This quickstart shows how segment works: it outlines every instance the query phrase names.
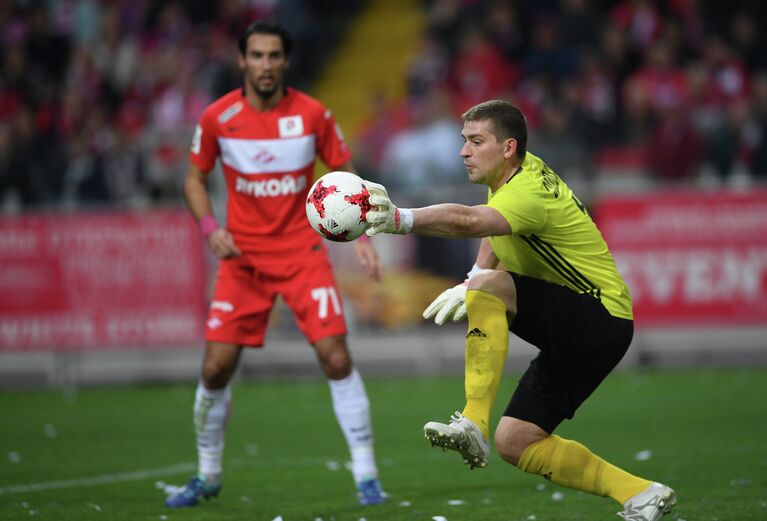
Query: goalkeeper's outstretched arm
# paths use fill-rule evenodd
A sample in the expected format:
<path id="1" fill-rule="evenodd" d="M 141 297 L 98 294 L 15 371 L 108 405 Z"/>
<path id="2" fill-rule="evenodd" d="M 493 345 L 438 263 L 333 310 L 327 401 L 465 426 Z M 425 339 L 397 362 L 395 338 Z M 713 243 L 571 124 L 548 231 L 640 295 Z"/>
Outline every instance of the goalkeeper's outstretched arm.
<path id="1" fill-rule="evenodd" d="M 508 235 L 512 233 L 511 227 L 508 222 L 497 210 L 484 205 L 468 206 L 451 203 L 444 203 L 426 207 L 412 209 L 413 215 L 413 225 L 410 232 L 415 234 L 449 238 L 480 238 L 492 236 Z"/>
<path id="2" fill-rule="evenodd" d="M 400 209 L 391 201 L 385 186 L 365 180 L 371 195 L 369 200 L 374 209 L 367 214 L 368 227 L 366 234 L 370 236 L 380 233 L 404 234 L 409 233 L 446 238 L 479 238 L 512 234 L 511 226 L 501 213 L 491 207 L 482 205 L 470 206 L 452 203 L 444 203 L 416 209 Z"/>

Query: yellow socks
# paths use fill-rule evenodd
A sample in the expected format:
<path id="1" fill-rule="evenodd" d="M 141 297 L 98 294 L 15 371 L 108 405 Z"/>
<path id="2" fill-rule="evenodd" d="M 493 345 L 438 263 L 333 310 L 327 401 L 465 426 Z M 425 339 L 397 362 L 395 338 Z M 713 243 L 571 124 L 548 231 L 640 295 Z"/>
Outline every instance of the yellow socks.
<path id="1" fill-rule="evenodd" d="M 602 496 L 608 496 L 623 504 L 632 496 L 646 489 L 652 482 L 635 476 L 611 464 L 594 454 L 586 447 L 575 441 L 563 439 L 554 434 L 527 447 L 519 462 L 518 467 L 525 472 L 541 475 L 548 480 L 566 487 Z"/>
<path id="2" fill-rule="evenodd" d="M 465 390 L 467 401 L 466 406 L 462 414 L 474 422 L 480 429 L 485 437 L 489 439 L 489 425 L 491 413 L 507 357 L 509 336 L 505 305 L 500 299 L 489 293 L 477 290 L 469 290 L 466 294 L 466 302 L 468 317 L 468 331 L 466 339 Z"/>

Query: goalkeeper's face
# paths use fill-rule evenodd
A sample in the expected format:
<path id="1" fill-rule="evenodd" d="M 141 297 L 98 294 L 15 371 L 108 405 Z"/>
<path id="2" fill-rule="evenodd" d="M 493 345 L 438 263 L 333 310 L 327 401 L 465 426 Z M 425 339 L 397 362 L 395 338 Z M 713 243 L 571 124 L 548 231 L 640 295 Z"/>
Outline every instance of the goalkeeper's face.
<path id="1" fill-rule="evenodd" d="M 516 140 L 510 139 L 499 142 L 493 132 L 492 123 L 489 119 L 480 121 L 465 121 L 462 133 L 463 144 L 460 154 L 466 167 L 469 179 L 473 183 L 486 185 L 495 191 L 507 173 L 511 157 L 516 149 Z"/>
<path id="2" fill-rule="evenodd" d="M 256 94 L 262 98 L 269 98 L 282 89 L 284 74 L 289 64 L 289 60 L 284 51 L 280 37 L 275 35 L 254 33 L 247 39 L 247 47 L 245 56 L 240 55 L 239 62 L 245 76 L 245 80 Z"/>

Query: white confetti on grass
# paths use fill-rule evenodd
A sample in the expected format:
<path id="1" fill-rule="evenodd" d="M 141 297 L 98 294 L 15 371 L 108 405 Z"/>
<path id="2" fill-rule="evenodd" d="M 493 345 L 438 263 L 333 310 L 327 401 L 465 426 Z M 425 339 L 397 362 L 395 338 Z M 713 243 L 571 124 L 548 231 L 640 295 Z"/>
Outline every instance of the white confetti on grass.
<path id="1" fill-rule="evenodd" d="M 15 451 L 13 451 L 8 454 L 8 458 L 9 462 L 15 464 L 20 463 L 22 458 L 20 453 Z"/>
<path id="2" fill-rule="evenodd" d="M 327 460 L 325 463 L 326 470 L 327 469 L 331 471 L 338 471 L 342 468 L 339 462 L 334 460 Z"/>
<path id="3" fill-rule="evenodd" d="M 652 458 L 652 451 L 650 450 L 641 450 L 634 455 L 634 459 L 637 461 L 646 461 Z"/>
<path id="4" fill-rule="evenodd" d="M 100 505 L 94 503 L 90 503 L 89 501 L 88 505 L 96 511 L 100 513 L 102 509 L 101 509 Z"/>
<path id="5" fill-rule="evenodd" d="M 448 505 L 455 506 L 457 506 L 465 504 L 465 501 L 460 499 L 454 499 L 448 501 Z"/>
<path id="6" fill-rule="evenodd" d="M 156 481 L 154 485 L 157 489 L 161 490 L 168 496 L 175 495 L 183 490 L 183 485 L 174 485 L 166 483 L 163 481 Z"/>
<path id="7" fill-rule="evenodd" d="M 541 483 L 537 485 L 536 488 L 537 491 L 543 491 L 547 488 L 545 484 Z"/>
<path id="8" fill-rule="evenodd" d="M 283 519 L 281 515 L 279 515 L 276 517 L 271 521 L 283 521 Z"/>
<path id="9" fill-rule="evenodd" d="M 432 520 L 435 521 L 447 521 L 447 518 L 443 516 L 432 516 Z"/>
<path id="10" fill-rule="evenodd" d="M 53 439 L 57 438 L 58 433 L 56 428 L 54 425 L 50 424 L 45 424 L 43 427 L 43 431 L 46 437 Z"/>
<path id="11" fill-rule="evenodd" d="M 536 520 L 536 516 L 534 515 L 529 515 L 526 519 L 529 521 L 534 521 Z"/>
<path id="12" fill-rule="evenodd" d="M 403 507 L 407 507 L 411 506 L 412 503 L 409 501 L 402 501 L 398 503 L 398 506 Z"/>
<path id="13" fill-rule="evenodd" d="M 563 493 L 559 491 L 556 491 L 552 494 L 551 499 L 554 501 L 561 501 L 564 499 L 564 495 Z"/>

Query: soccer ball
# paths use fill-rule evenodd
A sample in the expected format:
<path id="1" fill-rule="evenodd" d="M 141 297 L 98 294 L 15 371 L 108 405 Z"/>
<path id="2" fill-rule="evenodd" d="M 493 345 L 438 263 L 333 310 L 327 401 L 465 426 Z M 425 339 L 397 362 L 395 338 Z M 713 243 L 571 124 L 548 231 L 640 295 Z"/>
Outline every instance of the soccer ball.
<path id="1" fill-rule="evenodd" d="M 366 214 L 373 208 L 369 201 L 370 194 L 363 180 L 358 176 L 349 172 L 335 171 L 327 174 L 318 179 L 310 189 L 306 204 L 306 211 L 308 219 L 313 229 L 326 239 L 338 242 L 346 242 L 355 240 L 367 230 Z"/>

